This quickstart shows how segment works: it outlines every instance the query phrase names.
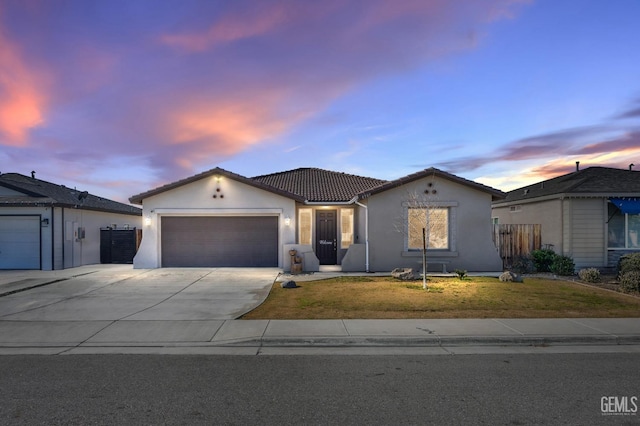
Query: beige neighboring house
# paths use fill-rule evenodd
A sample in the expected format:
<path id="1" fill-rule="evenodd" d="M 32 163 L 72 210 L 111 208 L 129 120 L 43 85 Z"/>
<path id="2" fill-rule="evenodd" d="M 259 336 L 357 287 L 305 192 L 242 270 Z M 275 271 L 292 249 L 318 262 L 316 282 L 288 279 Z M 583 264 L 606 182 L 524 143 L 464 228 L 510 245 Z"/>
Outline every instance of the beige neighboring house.
<path id="1" fill-rule="evenodd" d="M 612 269 L 616 267 L 618 260 L 623 254 L 640 251 L 640 172 L 629 169 L 620 169 L 600 167 L 590 167 L 567 174 L 508 192 L 505 199 L 493 203 L 492 216 L 495 223 L 506 224 L 541 224 L 542 240 L 543 245 L 548 245 L 560 254 L 572 257 L 577 269 L 592 267 L 603 269 Z"/>
<path id="2" fill-rule="evenodd" d="M 389 181 L 313 168 L 303 168 L 249 178 L 218 168 L 210 170 L 131 197 L 130 202 L 143 206 L 144 229 L 142 242 L 134 261 L 135 268 L 241 266 L 290 268 L 290 249 L 303 259 L 303 271 L 318 271 L 321 265 L 340 265 L 343 271 L 388 271 L 398 267 L 420 268 L 421 230 L 428 218 L 434 226 L 429 227 L 429 256 L 431 270 L 498 271 L 503 265 L 492 240 L 491 202 L 505 196 L 502 192 L 436 169 L 428 169 L 393 181 Z"/>
<path id="3" fill-rule="evenodd" d="M 35 173 L 30 177 L 15 173 L 2 173 L 0 177 L 0 269 L 31 269 L 54 270 L 100 263 L 101 257 L 101 228 L 141 228 L 141 209 L 70 188 L 35 178 Z"/>

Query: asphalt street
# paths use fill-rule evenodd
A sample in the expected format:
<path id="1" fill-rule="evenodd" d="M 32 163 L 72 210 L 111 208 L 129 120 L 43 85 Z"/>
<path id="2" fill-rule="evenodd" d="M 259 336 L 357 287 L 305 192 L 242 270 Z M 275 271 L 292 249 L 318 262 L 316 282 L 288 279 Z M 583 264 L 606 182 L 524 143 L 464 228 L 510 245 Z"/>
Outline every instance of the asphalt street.
<path id="1" fill-rule="evenodd" d="M 383 425 L 400 424 L 482 424 L 493 425 L 562 424 L 589 425 L 639 424 L 640 416 L 630 398 L 640 396 L 637 354 L 502 354 L 496 355 L 412 356 L 165 356 L 139 355 L 5 356 L 0 364 L 0 424 L 276 424 L 280 425 L 351 424 Z M 627 399 L 626 413 L 613 413 L 614 405 L 602 405 L 607 398 Z"/>

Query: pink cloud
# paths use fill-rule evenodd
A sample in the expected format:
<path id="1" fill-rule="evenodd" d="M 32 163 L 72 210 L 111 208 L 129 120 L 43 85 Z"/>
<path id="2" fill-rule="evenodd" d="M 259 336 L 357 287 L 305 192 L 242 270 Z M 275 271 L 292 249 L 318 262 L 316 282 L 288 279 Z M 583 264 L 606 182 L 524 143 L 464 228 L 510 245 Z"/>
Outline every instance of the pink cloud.
<path id="1" fill-rule="evenodd" d="M 640 99 L 636 99 L 634 103 L 634 106 L 628 109 L 622 113 L 613 118 L 616 118 L 621 119 L 636 118 L 640 117 Z"/>
<path id="2" fill-rule="evenodd" d="M 640 155 L 640 131 L 627 129 L 610 125 L 598 125 L 563 130 L 516 140 L 487 155 L 466 157 L 440 163 L 436 165 L 454 173 L 467 173 L 490 164 L 498 167 L 518 161 L 524 169 L 535 161 L 539 164 L 529 170 L 520 172 L 523 181 L 532 182 L 546 179 L 575 170 L 575 162 L 580 161 L 583 168 L 590 166 L 598 166 L 618 168 L 625 168 L 632 162 L 637 162 Z"/>
<path id="3" fill-rule="evenodd" d="M 630 151 L 638 151 L 640 148 L 640 131 L 629 131 L 631 132 L 626 132 L 619 137 L 591 144 L 586 145 L 576 151 L 576 154 L 580 155 L 585 154 L 593 154 L 617 152 L 622 153 Z"/>
<path id="4" fill-rule="evenodd" d="M 198 86 L 171 96 L 181 99 L 169 103 L 162 111 L 170 128 L 166 133 L 171 151 L 181 158 L 175 162 L 186 168 L 206 152 L 209 159 L 231 156 L 252 146 L 286 133 L 295 125 L 319 111 L 354 87 L 381 75 L 406 71 L 438 56 L 474 47 L 477 37 L 470 37 L 482 23 L 495 18 L 496 10 L 512 9 L 514 2 L 507 0 L 467 1 L 455 4 L 444 0 L 410 0 L 391 2 L 385 0 L 302 2 L 292 0 L 249 2 L 238 0 L 220 7 L 204 25 L 165 32 L 157 40 L 180 60 L 196 62 L 211 70 L 212 78 L 197 78 Z"/>
<path id="5" fill-rule="evenodd" d="M 48 99 L 45 79 L 41 73 L 31 68 L 23 59 L 18 48 L 0 33 L 0 136 L 1 134 L 0 144 L 12 146 L 22 146 L 26 144 L 29 130 L 43 123 L 45 111 Z"/>
<path id="6" fill-rule="evenodd" d="M 243 41 L 255 41 L 260 50 L 255 53 L 271 55 L 274 63 L 285 67 L 292 61 L 301 66 L 321 65 L 324 70 L 344 64 L 362 64 L 356 71 L 368 70 L 369 74 L 376 74 L 385 69 L 402 69 L 411 64 L 416 65 L 429 58 L 474 46 L 479 25 L 504 16 L 513 16 L 516 4 L 527 3 L 527 0 L 472 0 L 453 2 L 445 0 L 406 0 L 390 2 L 385 0 L 328 0 L 321 2 L 301 2 L 296 0 L 264 1 L 258 3 L 239 0 L 221 7 L 211 18 L 212 22 L 204 29 L 187 28 L 165 33 L 158 38 L 161 44 L 190 53 L 202 53 Z M 250 42 L 241 47 L 250 48 Z"/>
<path id="7" fill-rule="evenodd" d="M 199 32 L 190 32 L 179 34 L 167 34 L 160 37 L 160 41 L 169 46 L 193 52 L 200 52 L 222 44 L 257 36 L 264 34 L 276 28 L 288 18 L 288 8 L 283 4 L 276 4 L 271 7 L 266 7 L 257 3 L 256 7 L 232 12 L 223 19 L 210 26 L 207 30 Z"/>
<path id="8" fill-rule="evenodd" d="M 322 111 L 351 90 L 381 76 L 399 74 L 421 66 L 436 57 L 474 47 L 481 29 L 497 10 L 513 8 L 510 0 L 467 0 L 455 3 L 444 0 L 387 0 L 259 1 L 236 0 L 232 2 L 160 5 L 152 13 L 135 2 L 111 3 L 72 2 L 65 10 L 46 2 L 27 9 L 19 2 L 11 7 L 24 22 L 10 27 L 15 18 L 1 15 L 0 24 L 12 29 L 1 41 L 0 64 L 11 72 L 7 78 L 0 70 L 0 133 L 20 150 L 11 151 L 14 159 L 27 160 L 44 151 L 64 168 L 70 158 L 83 163 L 76 168 L 80 176 L 110 159 L 126 155 L 167 181 L 221 162 L 256 145 L 271 142 Z M 47 79 L 42 79 L 32 65 L 33 61 L 47 64 Z M 20 40 L 20 52 L 10 41 Z"/>

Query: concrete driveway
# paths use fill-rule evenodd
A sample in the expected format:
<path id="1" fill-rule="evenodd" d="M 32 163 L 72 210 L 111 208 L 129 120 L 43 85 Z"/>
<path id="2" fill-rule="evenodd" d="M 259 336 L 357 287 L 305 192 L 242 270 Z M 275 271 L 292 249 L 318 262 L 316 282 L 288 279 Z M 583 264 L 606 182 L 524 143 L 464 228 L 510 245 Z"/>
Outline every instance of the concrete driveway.
<path id="1" fill-rule="evenodd" d="M 53 281 L 57 282 L 14 293 L 0 298 L 0 321 L 118 321 L 122 320 L 163 321 L 193 321 L 234 319 L 251 310 L 263 302 L 280 271 L 276 268 L 170 268 L 147 270 L 133 269 L 131 265 L 91 265 L 62 271 L 0 271 L 0 293 Z"/>

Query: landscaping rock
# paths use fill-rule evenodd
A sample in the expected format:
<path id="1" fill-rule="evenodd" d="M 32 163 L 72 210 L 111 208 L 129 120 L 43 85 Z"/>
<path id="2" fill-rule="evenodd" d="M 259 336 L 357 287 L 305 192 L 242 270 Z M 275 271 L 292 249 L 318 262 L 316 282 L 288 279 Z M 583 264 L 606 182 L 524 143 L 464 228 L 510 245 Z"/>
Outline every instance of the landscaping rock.
<path id="1" fill-rule="evenodd" d="M 298 287 L 295 281 L 291 280 L 280 283 L 283 289 L 284 288 L 296 288 Z"/>
<path id="2" fill-rule="evenodd" d="M 499 281 L 504 282 L 512 282 L 520 283 L 524 282 L 522 276 L 516 273 L 510 271 L 506 271 L 499 276 Z"/>
<path id="3" fill-rule="evenodd" d="M 412 268 L 395 268 L 391 273 L 394 278 L 402 280 L 413 280 L 417 279 L 415 274 L 414 273 Z"/>

